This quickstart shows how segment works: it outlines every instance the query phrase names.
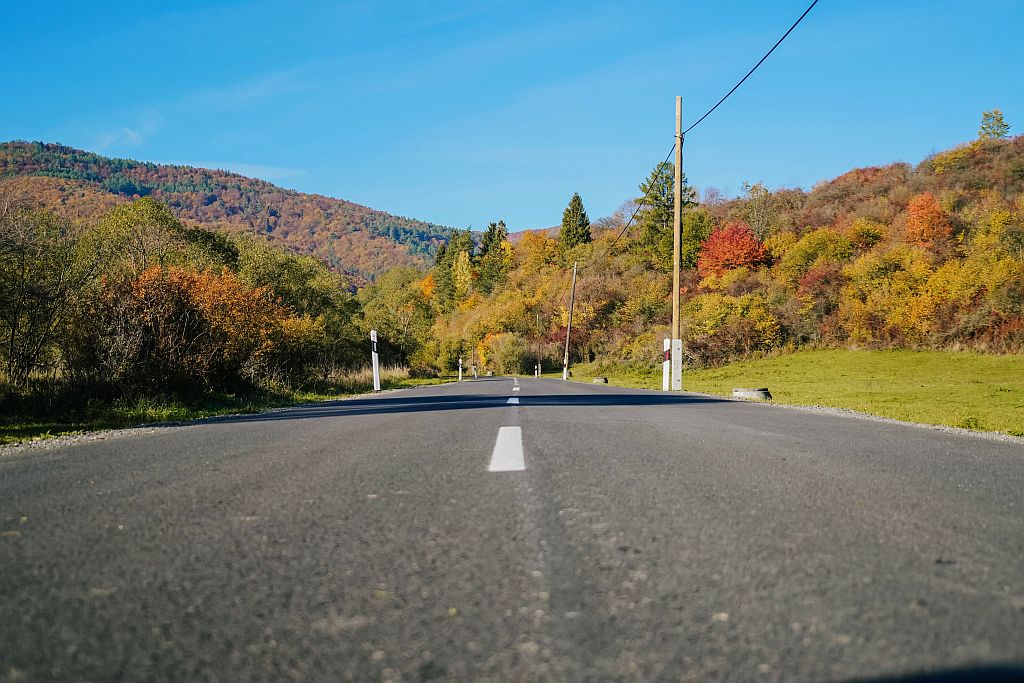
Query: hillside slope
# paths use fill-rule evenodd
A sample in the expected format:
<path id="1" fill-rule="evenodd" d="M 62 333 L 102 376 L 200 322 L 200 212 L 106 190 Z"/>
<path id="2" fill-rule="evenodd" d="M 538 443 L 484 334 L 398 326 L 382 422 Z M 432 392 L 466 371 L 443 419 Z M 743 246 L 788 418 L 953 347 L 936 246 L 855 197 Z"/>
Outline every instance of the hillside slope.
<path id="1" fill-rule="evenodd" d="M 280 188 L 270 183 L 223 171 L 110 158 L 60 145 L 17 141 L 0 144 L 0 177 L 10 189 L 29 198 L 35 204 L 81 217 L 90 217 L 134 196 L 150 196 L 168 205 L 181 220 L 231 232 L 243 232 L 260 235 L 295 252 L 318 256 L 334 269 L 368 281 L 394 266 L 423 265 L 426 259 L 449 234 L 450 228 L 393 215 L 343 200 Z"/>
<path id="2" fill-rule="evenodd" d="M 752 187 L 743 198 L 690 205 L 682 218 L 681 332 L 689 368 L 717 366 L 739 359 L 807 348 L 965 350 L 1019 355 L 1024 349 L 1024 137 L 978 140 L 935 155 L 914 166 L 904 163 L 857 169 L 805 190 Z M 406 336 L 401 343 L 415 363 L 449 371 L 460 356 L 473 355 L 477 365 L 501 373 L 530 372 L 538 358 L 546 368 L 561 368 L 565 346 L 573 264 L 578 262 L 569 356 L 571 363 L 592 361 L 649 374 L 660 373 L 663 341 L 672 318 L 672 202 L 645 204 L 632 226 L 621 216 L 594 222 L 591 241 L 568 249 L 542 231 L 525 232 L 509 248 L 484 254 L 453 242 L 425 279 L 383 278 L 366 296 L 410 303 L 374 325 Z M 414 325 L 407 322 L 409 306 L 420 316 Z"/>

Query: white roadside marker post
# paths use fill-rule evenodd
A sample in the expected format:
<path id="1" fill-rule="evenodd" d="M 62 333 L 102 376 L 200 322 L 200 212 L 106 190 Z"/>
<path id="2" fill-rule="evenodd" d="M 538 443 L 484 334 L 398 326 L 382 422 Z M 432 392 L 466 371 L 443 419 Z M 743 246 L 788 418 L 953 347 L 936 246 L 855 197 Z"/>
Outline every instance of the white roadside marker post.
<path id="1" fill-rule="evenodd" d="M 668 337 L 663 340 L 663 377 L 662 390 L 666 392 L 670 391 L 670 379 L 671 357 L 670 349 L 671 347 L 671 341 Z"/>
<path id="2" fill-rule="evenodd" d="M 681 339 L 674 339 L 672 342 L 671 356 L 672 372 L 672 391 L 682 391 L 683 348 Z"/>
<path id="3" fill-rule="evenodd" d="M 377 334 L 376 330 L 371 330 L 370 334 L 371 342 L 371 353 L 374 391 L 380 391 L 381 388 L 380 383 L 379 360 L 377 345 Z"/>
<path id="4" fill-rule="evenodd" d="M 461 356 L 459 358 L 458 376 L 458 380 L 460 383 L 463 379 L 463 360 Z"/>

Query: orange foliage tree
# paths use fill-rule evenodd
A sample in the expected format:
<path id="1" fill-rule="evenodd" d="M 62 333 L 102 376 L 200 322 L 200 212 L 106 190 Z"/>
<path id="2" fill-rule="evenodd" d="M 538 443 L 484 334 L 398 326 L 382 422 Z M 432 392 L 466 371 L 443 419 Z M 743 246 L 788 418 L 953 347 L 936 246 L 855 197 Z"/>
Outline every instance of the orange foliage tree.
<path id="1" fill-rule="evenodd" d="M 952 233 L 952 228 L 948 216 L 932 193 L 925 192 L 912 198 L 908 204 L 906 221 L 908 241 L 924 246 L 934 246 L 948 239 Z"/>
<path id="2" fill-rule="evenodd" d="M 207 386 L 230 386 L 240 381 L 253 380 L 281 340 L 291 311 L 275 301 L 266 288 L 249 288 L 228 270 L 221 273 L 198 272 L 178 267 L 151 266 L 134 279 L 124 282 L 107 282 L 97 312 L 105 319 L 97 326 L 94 344 L 97 348 L 117 347 L 118 367 L 113 367 L 115 381 L 119 370 L 138 379 L 161 385 L 166 383 L 189 384 L 197 380 Z M 104 338 L 105 330 L 130 331 L 115 338 Z"/>
<path id="3" fill-rule="evenodd" d="M 720 274 L 728 270 L 741 267 L 752 267 L 763 263 L 766 258 L 766 252 L 755 236 L 749 225 L 739 222 L 731 222 L 714 231 L 704 243 L 697 263 L 698 271 L 702 277 L 715 274 Z"/>

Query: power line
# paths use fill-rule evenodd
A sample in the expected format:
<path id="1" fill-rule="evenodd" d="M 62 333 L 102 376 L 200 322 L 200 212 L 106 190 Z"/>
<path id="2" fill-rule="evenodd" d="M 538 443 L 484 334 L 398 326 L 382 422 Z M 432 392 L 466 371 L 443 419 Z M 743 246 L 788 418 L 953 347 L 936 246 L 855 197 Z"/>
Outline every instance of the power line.
<path id="1" fill-rule="evenodd" d="M 695 128 L 731 96 L 767 59 L 802 21 L 817 4 L 820 0 L 813 0 L 810 5 L 770 49 L 762 57 L 719 101 L 700 117 L 697 121 L 682 132 L 682 138 L 685 143 L 685 135 Z M 654 186 L 659 180 L 665 165 L 675 150 L 674 143 L 665 159 L 658 167 L 658 171 L 644 196 L 638 203 L 630 219 L 606 248 L 604 252 L 600 257 L 589 260 L 580 270 L 584 270 L 600 261 L 607 256 L 631 226 Z M 559 298 L 564 295 L 566 286 Z"/>
<path id="2" fill-rule="evenodd" d="M 601 256 L 590 260 L 582 267 L 578 270 L 584 270 L 609 255 L 614 247 L 631 226 L 639 212 L 644 205 L 650 193 L 660 179 L 665 167 L 672 155 L 675 149 L 675 144 L 673 144 L 665 158 L 657 167 L 657 172 L 644 195 L 637 203 L 632 215 L 625 225 L 607 247 Z"/>
<path id="3" fill-rule="evenodd" d="M 741 86 L 774 51 L 802 21 L 818 2 L 820 0 L 814 0 L 798 19 L 772 47 L 747 73 L 733 88 L 691 126 L 682 132 L 684 136 L 699 124 L 713 112 Z"/>

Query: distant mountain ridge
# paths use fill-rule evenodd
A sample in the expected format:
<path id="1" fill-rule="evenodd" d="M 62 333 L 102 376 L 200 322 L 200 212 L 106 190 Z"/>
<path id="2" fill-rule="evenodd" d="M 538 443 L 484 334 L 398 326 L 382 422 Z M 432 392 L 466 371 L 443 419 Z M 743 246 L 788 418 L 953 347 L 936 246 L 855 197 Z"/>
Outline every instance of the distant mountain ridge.
<path id="1" fill-rule="evenodd" d="M 150 196 L 168 205 L 179 219 L 215 229 L 259 235 L 290 250 L 319 257 L 336 270 L 353 276 L 357 280 L 369 280 L 395 266 L 422 266 L 451 233 L 449 227 L 390 214 L 341 199 L 280 188 L 268 182 L 224 171 L 112 158 L 58 144 L 14 141 L 0 144 L 0 181 L 42 206 L 76 217 L 89 218 L 135 196 Z"/>

